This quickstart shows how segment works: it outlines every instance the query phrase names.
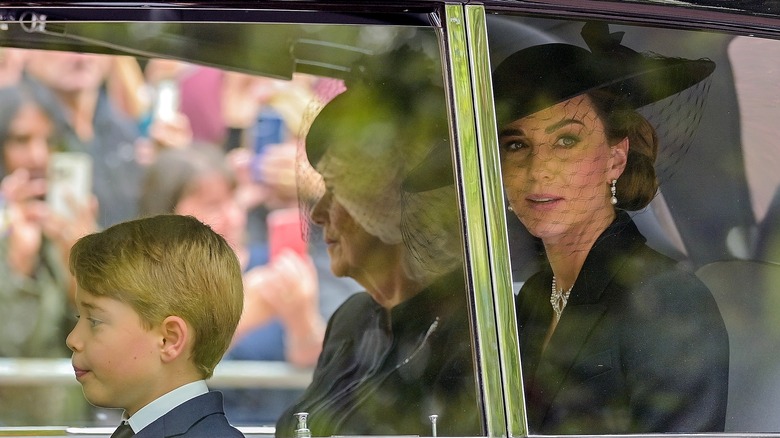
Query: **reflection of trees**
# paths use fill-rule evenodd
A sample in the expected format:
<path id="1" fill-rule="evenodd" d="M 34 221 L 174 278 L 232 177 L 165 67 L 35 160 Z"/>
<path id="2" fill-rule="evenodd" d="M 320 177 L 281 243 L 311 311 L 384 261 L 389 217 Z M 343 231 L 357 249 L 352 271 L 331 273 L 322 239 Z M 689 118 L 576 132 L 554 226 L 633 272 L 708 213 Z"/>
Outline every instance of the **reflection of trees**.
<path id="1" fill-rule="evenodd" d="M 457 207 L 452 180 L 451 158 L 446 104 L 438 58 L 430 52 L 424 41 L 435 43 L 433 39 L 420 38 L 423 42 L 413 46 L 404 44 L 383 53 L 362 58 L 353 69 L 353 75 L 346 80 L 347 91 L 333 99 L 316 117 L 306 139 L 308 158 L 325 177 L 337 198 L 367 231 L 388 243 L 400 243 L 401 238 L 418 262 L 439 275 L 452 269 L 461 262 Z M 304 180 L 301 186 L 311 186 Z"/>

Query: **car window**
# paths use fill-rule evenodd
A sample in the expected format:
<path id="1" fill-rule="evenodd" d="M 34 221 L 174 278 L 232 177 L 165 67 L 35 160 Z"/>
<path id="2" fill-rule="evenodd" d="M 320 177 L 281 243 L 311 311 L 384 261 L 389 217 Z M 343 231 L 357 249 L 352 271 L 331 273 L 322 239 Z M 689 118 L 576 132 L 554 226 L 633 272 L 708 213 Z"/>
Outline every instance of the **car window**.
<path id="1" fill-rule="evenodd" d="M 121 419 L 122 410 L 90 406 L 76 378 L 65 338 L 74 323 L 66 247 L 82 234 L 131 218 L 166 212 L 198 216 L 235 245 L 245 267 L 246 317 L 208 386 L 223 392 L 228 419 L 248 435 L 316 435 L 526 436 L 702 432 L 777 432 L 777 50 L 770 5 L 747 4 L 755 13 L 729 15 L 722 7 L 639 5 L 633 9 L 612 1 L 564 6 L 551 2 L 381 6 L 289 2 L 284 8 L 252 4 L 251 6 L 75 4 L 73 6 L 6 6 L 0 11 L 0 434 L 110 435 Z M 541 207 L 564 197 L 547 186 L 517 198 L 518 181 L 525 181 L 517 161 L 507 161 L 507 150 L 523 150 L 535 137 L 518 141 L 517 129 L 506 131 L 500 102 L 507 101 L 492 73 L 518 50 L 547 44 L 568 44 L 592 51 L 655 54 L 701 69 L 684 89 L 638 106 L 638 113 L 653 125 L 660 142 L 656 168 L 660 186 L 647 207 L 626 209 L 624 182 L 615 182 L 618 216 L 608 236 L 629 230 L 637 252 L 603 250 L 599 257 L 582 257 L 583 271 L 574 281 L 550 264 L 544 236 L 521 215 L 520 198 Z M 570 57 L 536 58 L 524 65 L 550 65 L 537 76 L 508 75 L 511 86 L 537 82 L 543 91 L 560 72 L 577 71 Z M 690 78 L 687 68 L 667 72 L 642 84 L 635 71 L 606 82 L 632 91 L 666 87 L 670 72 Z M 605 179 L 597 192 L 602 203 L 612 203 L 611 181 Z M 628 290 L 634 294 L 598 301 L 598 291 Z M 631 65 L 614 65 L 593 70 L 598 77 Z M 582 202 L 593 192 L 580 190 L 572 198 Z M 596 80 L 591 88 L 615 90 Z M 560 148 L 551 156 L 566 159 Z"/>
<path id="2" fill-rule="evenodd" d="M 227 419 L 247 431 L 292 436 L 307 429 L 316 435 L 414 435 L 471 436 L 483 434 L 482 403 L 472 326 L 464 238 L 453 159 L 455 143 L 449 116 L 443 42 L 433 14 L 312 14 L 286 11 L 257 15 L 212 11 L 220 17 L 162 8 L 140 20 L 132 9 L 96 10 L 91 18 L 77 10 L 56 8 L 18 14 L 0 35 L 3 59 L 3 172 L 3 277 L 1 324 L 0 428 L 65 425 L 70 433 L 111 432 L 122 416 L 121 406 L 90 406 L 75 379 L 65 338 L 74 323 L 72 304 L 74 285 L 67 269 L 67 249 L 80 235 L 138 217 L 168 213 L 194 215 L 230 241 L 244 266 L 245 310 L 234 340 L 209 385 L 223 392 Z M 18 242 L 22 229 L 32 241 Z"/>
<path id="3" fill-rule="evenodd" d="M 780 47 L 777 40 L 752 36 L 635 25 L 595 20 L 557 20 L 501 14 L 488 16 L 487 22 L 511 261 L 518 311 L 520 353 L 529 432 L 533 434 L 583 434 L 684 432 L 777 432 L 779 426 L 768 412 L 776 408 L 776 364 L 766 343 L 775 342 L 777 321 L 772 310 L 778 291 L 776 284 L 775 194 L 778 185 L 773 166 L 779 150 L 772 140 L 778 90 L 771 78 L 778 65 L 772 54 Z M 551 111 L 577 94 L 598 95 L 593 89 L 620 95 L 654 127 L 659 143 L 654 169 L 660 185 L 651 202 L 638 208 L 622 207 L 620 184 L 618 179 L 616 221 L 578 258 L 581 269 L 564 287 L 570 288 L 560 318 L 552 322 L 551 290 L 566 273 L 555 228 L 540 228 L 554 212 L 564 237 L 582 232 L 567 222 L 590 192 L 571 190 L 583 180 L 566 164 L 581 142 L 578 136 L 569 150 L 553 147 L 569 137 L 553 137 L 563 129 L 549 126 L 565 116 Z M 670 59 L 712 62 L 714 69 L 659 97 L 637 102 L 637 96 L 671 85 L 685 74 L 646 76 L 641 84 L 631 83 L 637 72 L 627 67 L 637 52 Z M 628 225 L 647 242 L 616 260 L 598 251 L 610 242 L 610 254 L 621 254 L 617 236 L 624 236 Z M 674 269 L 672 286 L 659 281 L 655 256 Z M 598 202 L 610 202 L 609 179 L 596 191 Z M 583 61 L 599 54 L 599 67 L 583 69 Z M 522 88 L 525 81 L 543 89 Z M 674 294 L 675 299 L 660 298 L 659 294 Z M 616 56 L 622 67 L 607 60 Z M 567 115 L 576 119 L 584 110 Z M 643 263 L 639 271 L 630 263 Z"/>

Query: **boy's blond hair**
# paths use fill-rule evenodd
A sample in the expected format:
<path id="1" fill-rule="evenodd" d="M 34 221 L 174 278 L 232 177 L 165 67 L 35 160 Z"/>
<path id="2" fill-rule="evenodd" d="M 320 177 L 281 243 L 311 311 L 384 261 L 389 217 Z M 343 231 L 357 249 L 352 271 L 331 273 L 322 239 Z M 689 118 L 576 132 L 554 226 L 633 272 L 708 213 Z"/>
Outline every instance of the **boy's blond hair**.
<path id="1" fill-rule="evenodd" d="M 235 253 L 224 239 L 209 227 L 191 216 L 171 215 L 160 215 L 120 223 L 100 232 L 83 237 L 72 247 L 69 264 L 80 289 L 97 296 L 109 297 L 126 303 L 134 308 L 148 329 L 160 323 L 168 316 L 178 316 L 184 319 L 194 332 L 191 360 L 205 379 L 210 377 L 229 345 L 241 315 L 243 306 L 243 290 L 241 269 Z"/>

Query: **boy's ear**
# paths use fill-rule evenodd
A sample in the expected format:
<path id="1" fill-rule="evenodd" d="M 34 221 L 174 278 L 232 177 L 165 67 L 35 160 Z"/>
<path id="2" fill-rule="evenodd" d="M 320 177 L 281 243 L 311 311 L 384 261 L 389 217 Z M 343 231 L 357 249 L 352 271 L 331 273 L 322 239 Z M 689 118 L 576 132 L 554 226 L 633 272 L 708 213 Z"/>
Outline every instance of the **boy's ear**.
<path id="1" fill-rule="evenodd" d="M 168 316 L 163 321 L 160 326 L 162 337 L 162 342 L 160 348 L 162 361 L 166 363 L 172 361 L 184 353 L 188 344 L 189 334 L 189 329 L 186 323 L 181 317 L 175 316 Z"/>

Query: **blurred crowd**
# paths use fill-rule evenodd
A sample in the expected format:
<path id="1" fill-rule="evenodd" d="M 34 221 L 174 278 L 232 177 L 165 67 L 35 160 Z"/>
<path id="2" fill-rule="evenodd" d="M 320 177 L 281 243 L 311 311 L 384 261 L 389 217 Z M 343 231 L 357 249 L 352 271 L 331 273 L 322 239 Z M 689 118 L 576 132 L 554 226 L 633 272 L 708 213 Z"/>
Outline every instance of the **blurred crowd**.
<path id="1" fill-rule="evenodd" d="M 163 213 L 194 215 L 224 236 L 236 251 L 245 273 L 245 310 L 226 360 L 286 361 L 298 367 L 313 367 L 320 352 L 327 318 L 346 297 L 360 288 L 350 280 L 336 279 L 330 272 L 326 249 L 317 237 L 304 238 L 305 222 L 298 207 L 302 188 L 295 184 L 300 135 L 313 112 L 343 89 L 338 81 L 301 75 L 286 81 L 166 60 L 140 60 L 130 57 L 0 48 L 0 253 L 0 358 L 69 358 L 64 339 L 75 321 L 72 301 L 75 285 L 68 270 L 68 252 L 79 237 L 127 219 Z M 87 405 L 77 386 L 24 386 L 0 385 L 0 426 L 99 424 L 98 410 Z M 228 419 L 235 425 L 271 423 L 299 395 L 297 390 L 237 390 L 225 388 Z M 61 177 L 52 171 L 53 163 L 75 161 L 89 164 L 73 171 L 89 172 L 90 194 L 64 192 L 65 209 L 54 207 L 52 194 Z"/>

